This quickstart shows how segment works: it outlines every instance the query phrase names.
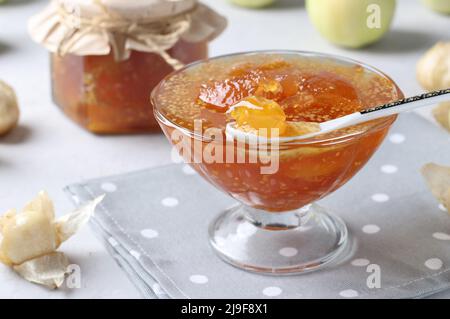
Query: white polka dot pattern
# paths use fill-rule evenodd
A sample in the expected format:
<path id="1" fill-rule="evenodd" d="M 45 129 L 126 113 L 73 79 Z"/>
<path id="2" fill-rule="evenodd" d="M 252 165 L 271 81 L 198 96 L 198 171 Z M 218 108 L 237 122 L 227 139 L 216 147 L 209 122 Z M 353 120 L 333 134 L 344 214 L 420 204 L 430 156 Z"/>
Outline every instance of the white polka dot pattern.
<path id="1" fill-rule="evenodd" d="M 152 229 L 144 229 L 140 232 L 142 236 L 146 238 L 151 239 L 158 237 L 159 235 L 157 231 Z"/>
<path id="2" fill-rule="evenodd" d="M 393 165 L 388 164 L 384 165 L 380 168 L 381 172 L 388 174 L 393 174 L 397 172 L 398 171 L 398 167 L 394 165 Z"/>
<path id="3" fill-rule="evenodd" d="M 378 193 L 371 196 L 371 197 L 373 201 L 380 203 L 389 201 L 389 199 L 390 199 L 388 195 L 383 193 Z"/>
<path id="4" fill-rule="evenodd" d="M 425 266 L 428 268 L 432 270 L 438 270 L 442 268 L 443 264 L 442 260 L 438 258 L 431 258 L 427 260 L 426 259 Z"/>
<path id="5" fill-rule="evenodd" d="M 370 263 L 371 262 L 367 259 L 362 258 L 358 259 L 354 259 L 351 263 L 351 265 L 358 267 L 364 267 L 369 265 Z"/>
<path id="6" fill-rule="evenodd" d="M 173 197 L 165 197 L 161 202 L 163 206 L 168 207 L 176 207 L 179 203 L 178 199 L 177 199 Z"/>
<path id="7" fill-rule="evenodd" d="M 263 289 L 262 294 L 269 297 L 274 297 L 278 296 L 282 293 L 282 289 L 278 287 L 272 286 L 271 287 L 267 287 Z"/>
<path id="8" fill-rule="evenodd" d="M 399 144 L 403 143 L 406 139 L 404 135 L 399 133 L 394 133 L 389 136 L 389 140 L 390 142 L 395 144 Z"/>
<path id="9" fill-rule="evenodd" d="M 374 234 L 379 232 L 380 231 L 380 227 L 376 225 L 372 224 L 369 224 L 362 227 L 362 231 L 367 234 Z"/>
<path id="10" fill-rule="evenodd" d="M 436 239 L 446 241 L 450 241 L 450 235 L 446 233 L 438 232 L 437 232 L 433 234 L 433 237 Z"/>
<path id="11" fill-rule="evenodd" d="M 282 256 L 287 257 L 292 257 L 297 255 L 298 254 L 298 250 L 296 248 L 290 247 L 284 247 L 279 250 L 279 254 Z"/>
<path id="12" fill-rule="evenodd" d="M 359 294 L 356 290 L 350 289 L 346 289 L 348 290 L 344 290 L 339 293 L 340 296 L 346 298 L 354 298 L 359 296 Z"/>
<path id="13" fill-rule="evenodd" d="M 208 277 L 207 277 L 203 275 L 195 274 L 190 276 L 189 279 L 192 283 L 199 284 L 205 284 L 209 281 Z"/>

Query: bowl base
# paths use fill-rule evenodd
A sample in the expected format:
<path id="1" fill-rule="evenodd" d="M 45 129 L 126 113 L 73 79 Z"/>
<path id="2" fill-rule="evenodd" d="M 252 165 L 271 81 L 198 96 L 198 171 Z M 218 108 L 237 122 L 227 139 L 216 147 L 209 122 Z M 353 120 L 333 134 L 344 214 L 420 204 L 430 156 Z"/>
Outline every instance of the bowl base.
<path id="1" fill-rule="evenodd" d="M 234 266 L 252 272 L 264 274 L 280 275 L 299 274 L 318 270 L 323 268 L 343 255 L 346 246 L 348 235 L 345 223 L 338 217 L 331 214 L 315 203 L 294 211 L 279 213 L 271 213 L 239 205 L 225 211 L 214 220 L 210 226 L 209 233 L 210 243 L 217 254 L 224 260 Z"/>

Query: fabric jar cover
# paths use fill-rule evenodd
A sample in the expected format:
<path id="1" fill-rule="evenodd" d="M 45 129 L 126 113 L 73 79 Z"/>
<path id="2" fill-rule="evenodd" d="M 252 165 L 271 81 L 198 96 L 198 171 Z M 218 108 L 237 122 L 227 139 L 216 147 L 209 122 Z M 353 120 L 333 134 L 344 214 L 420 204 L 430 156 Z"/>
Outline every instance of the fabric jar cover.
<path id="1" fill-rule="evenodd" d="M 29 32 L 33 40 L 42 45 L 51 52 L 63 55 L 68 54 L 83 55 L 106 55 L 113 52 L 117 62 L 128 58 L 131 50 L 146 52 L 158 53 L 170 64 L 175 68 L 179 67 L 179 62 L 169 56 L 165 51 L 172 47 L 181 39 L 188 42 L 194 42 L 211 41 L 225 29 L 227 23 L 225 18 L 221 16 L 208 7 L 194 0 L 138 0 L 134 1 L 112 0 L 52 0 L 45 10 L 30 18 L 28 26 Z"/>

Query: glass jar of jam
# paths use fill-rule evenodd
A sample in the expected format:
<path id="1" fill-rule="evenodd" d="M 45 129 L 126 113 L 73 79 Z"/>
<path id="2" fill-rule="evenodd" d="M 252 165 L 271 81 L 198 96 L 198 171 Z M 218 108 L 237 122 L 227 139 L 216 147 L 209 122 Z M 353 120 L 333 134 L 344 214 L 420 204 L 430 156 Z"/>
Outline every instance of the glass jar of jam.
<path id="1" fill-rule="evenodd" d="M 194 0 L 183 0 L 174 2 L 162 0 L 143 0 L 139 4 L 105 0 L 82 1 L 78 0 L 53 0 L 47 9 L 31 19 L 29 25 L 30 33 L 34 40 L 44 45 L 51 53 L 51 73 L 53 100 L 70 118 L 90 131 L 101 134 L 132 133 L 153 131 L 159 129 L 149 102 L 150 92 L 167 74 L 185 64 L 206 58 L 208 54 L 208 43 L 224 29 L 226 22 L 223 18 L 207 7 Z"/>
<path id="2" fill-rule="evenodd" d="M 53 101 L 71 118 L 94 133 L 126 133 L 150 131 L 160 128 L 154 118 L 152 109 L 149 105 L 149 94 L 164 76 L 170 73 L 174 69 L 162 57 L 154 53 L 132 51 L 129 58 L 123 61 L 116 62 L 112 53 L 102 56 L 78 56 L 70 54 L 63 56 L 53 53 L 51 55 Z M 180 41 L 168 51 L 170 55 L 183 63 L 189 63 L 207 57 L 207 42 L 191 43 Z"/>

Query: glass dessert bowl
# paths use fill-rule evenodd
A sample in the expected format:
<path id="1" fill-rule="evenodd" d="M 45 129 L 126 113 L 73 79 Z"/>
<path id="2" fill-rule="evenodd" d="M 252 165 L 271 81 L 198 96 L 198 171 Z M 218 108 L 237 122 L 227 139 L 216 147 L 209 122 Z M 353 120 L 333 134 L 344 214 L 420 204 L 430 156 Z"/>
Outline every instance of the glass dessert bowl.
<path id="1" fill-rule="evenodd" d="M 259 273 L 278 274 L 294 274 L 320 269 L 343 254 L 347 240 L 347 229 L 342 220 L 315 203 L 336 190 L 353 177 L 367 162 L 382 142 L 395 118 L 391 116 L 302 140 L 300 136 L 313 130 L 318 123 L 370 107 L 403 98 L 402 92 L 391 79 L 376 69 L 352 60 L 319 53 L 290 51 L 271 51 L 236 54 L 206 60 L 189 65 L 165 78 L 154 90 L 152 94 L 155 116 L 167 137 L 182 156 L 202 177 L 241 203 L 226 210 L 212 222 L 209 231 L 210 242 L 218 255 L 234 266 Z"/>

